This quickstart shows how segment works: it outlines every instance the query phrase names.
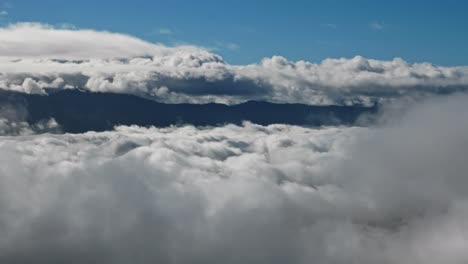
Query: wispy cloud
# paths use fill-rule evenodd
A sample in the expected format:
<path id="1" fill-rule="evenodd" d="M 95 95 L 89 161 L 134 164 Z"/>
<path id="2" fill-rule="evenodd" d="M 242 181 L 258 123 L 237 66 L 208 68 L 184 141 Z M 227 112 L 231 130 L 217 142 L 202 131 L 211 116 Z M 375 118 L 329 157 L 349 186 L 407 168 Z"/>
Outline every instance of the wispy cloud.
<path id="1" fill-rule="evenodd" d="M 9 23 L 9 14 L 10 14 L 8 10 L 13 8 L 12 4 L 8 2 L 6 2 L 0 1 L 0 25 L 5 25 Z"/>
<path id="2" fill-rule="evenodd" d="M 374 21 L 370 23 L 369 26 L 372 29 L 378 31 L 380 31 L 384 29 L 384 24 L 379 22 Z"/>
<path id="3" fill-rule="evenodd" d="M 334 29 L 337 29 L 338 27 L 336 24 L 332 23 L 323 23 L 319 25 L 322 27 Z"/>
<path id="4" fill-rule="evenodd" d="M 9 15 L 8 11 L 5 10 L 1 10 L 0 8 L 0 26 L 4 26 L 4 25 L 8 24 L 9 20 L 9 16 L 7 15 Z"/>
<path id="5" fill-rule="evenodd" d="M 168 28 L 159 28 L 157 31 L 158 34 L 163 35 L 170 35 L 174 34 L 173 30 L 172 30 Z"/>
<path id="6" fill-rule="evenodd" d="M 214 49 L 217 50 L 224 50 L 235 51 L 240 49 L 240 45 L 239 45 L 235 43 L 229 42 L 217 41 L 216 40 Z"/>
<path id="7" fill-rule="evenodd" d="M 146 35 L 151 36 L 171 36 L 175 35 L 180 34 L 180 31 L 166 27 L 158 27 L 146 33 Z"/>
<path id="8" fill-rule="evenodd" d="M 226 49 L 231 50 L 236 50 L 240 49 L 240 46 L 238 44 L 234 43 L 226 43 L 225 45 Z"/>

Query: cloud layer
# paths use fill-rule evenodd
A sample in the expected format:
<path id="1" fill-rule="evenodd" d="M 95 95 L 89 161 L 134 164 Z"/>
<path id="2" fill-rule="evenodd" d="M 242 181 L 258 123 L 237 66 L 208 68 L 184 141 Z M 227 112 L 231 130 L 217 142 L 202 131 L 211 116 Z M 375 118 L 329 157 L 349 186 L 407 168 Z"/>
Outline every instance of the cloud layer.
<path id="1" fill-rule="evenodd" d="M 468 257 L 466 250 L 468 246 L 468 205 L 466 152 L 468 148 L 467 97 L 452 97 L 426 102 L 406 111 L 402 118 L 390 118 L 385 126 L 370 128 L 333 128 L 313 129 L 284 125 L 260 126 L 248 123 L 215 128 L 175 127 L 163 128 L 118 127 L 115 131 L 98 133 L 1 137 L 0 145 L 0 263 L 296 263 L 431 263 L 464 263 Z"/>
<path id="2" fill-rule="evenodd" d="M 45 93 L 44 88 L 57 89 L 84 89 L 96 92 L 105 92 L 128 93 L 152 98 L 162 102 L 184 102 L 199 103 L 210 102 L 233 103 L 249 100 L 265 100 L 277 102 L 316 104 L 369 104 L 373 102 L 403 97 L 411 97 L 465 91 L 468 86 L 468 67 L 441 67 L 426 63 L 410 63 L 398 58 L 391 61 L 372 60 L 357 56 L 351 59 L 327 59 L 317 64 L 305 61 L 292 62 L 280 56 L 263 59 L 260 63 L 248 65 L 229 65 L 220 56 L 202 48 L 191 46 L 168 47 L 158 44 L 149 43 L 127 35 L 89 30 L 78 30 L 59 28 L 33 23 L 14 24 L 0 30 L 0 88 L 28 93 Z"/>

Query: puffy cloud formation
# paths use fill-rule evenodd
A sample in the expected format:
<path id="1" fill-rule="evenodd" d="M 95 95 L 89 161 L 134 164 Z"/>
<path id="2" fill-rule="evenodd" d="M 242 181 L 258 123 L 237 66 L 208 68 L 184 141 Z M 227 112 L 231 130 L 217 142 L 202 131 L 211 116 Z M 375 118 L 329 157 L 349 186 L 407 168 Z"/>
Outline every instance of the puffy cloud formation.
<path id="1" fill-rule="evenodd" d="M 468 204 L 466 151 L 468 147 L 467 97 L 460 97 L 427 102 L 407 111 L 403 118 L 390 120 L 385 126 L 370 128 L 341 127 L 316 129 L 284 125 L 260 126 L 248 123 L 241 126 L 230 125 L 216 128 L 175 127 L 163 128 L 117 127 L 115 131 L 98 133 L 4 137 L 0 141 L 0 262 L 5 263 L 337 263 L 431 263 L 465 263 L 468 256 Z"/>
<path id="2" fill-rule="evenodd" d="M 317 64 L 305 61 L 292 62 L 280 56 L 263 59 L 259 64 L 243 65 L 229 65 L 220 56 L 202 48 L 191 46 L 168 47 L 151 43 L 126 35 L 90 30 L 78 30 L 53 27 L 41 24 L 23 23 L 8 26 L 0 29 L 0 88 L 23 92 L 45 94 L 44 89 L 84 89 L 96 92 L 110 92 L 135 94 L 170 103 L 186 102 L 195 103 L 217 102 L 229 104 L 249 100 L 265 100 L 278 102 L 314 104 L 370 104 L 374 102 L 395 98 L 464 91 L 468 88 L 468 67 L 441 67 L 426 63 L 410 63 L 398 58 L 391 61 L 372 60 L 357 56 L 351 59 L 327 59 Z"/>

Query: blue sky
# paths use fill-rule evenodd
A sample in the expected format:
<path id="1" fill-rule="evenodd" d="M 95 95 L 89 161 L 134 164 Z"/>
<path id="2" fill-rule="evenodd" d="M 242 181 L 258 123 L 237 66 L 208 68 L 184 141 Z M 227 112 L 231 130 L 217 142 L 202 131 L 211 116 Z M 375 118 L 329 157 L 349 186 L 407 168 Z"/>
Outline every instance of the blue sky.
<path id="1" fill-rule="evenodd" d="M 81 28 L 88 28 L 118 32 L 134 35 L 152 42 L 160 42 L 168 45 L 185 44 L 193 44 L 212 48 L 230 63 L 239 64 L 258 62 L 261 58 L 282 55 L 291 60 L 307 60 L 316 62 L 328 57 L 351 57 L 358 55 L 378 59 L 388 59 L 400 57 L 412 62 L 426 61 L 441 65 L 468 65 L 468 17 L 466 13 L 468 9 L 468 1 L 422 1 L 418 0 L 412 1 L 340 1 L 336 0 L 324 1 L 300 0 L 276 1 L 258 0 L 254 1 L 238 0 L 205 0 L 193 1 L 171 0 L 158 1 L 140 0 L 125 1 L 95 0 L 66 1 L 60 0 L 18 0 L 4 1 L 0 0 L 0 22 L 4 24 L 18 22 L 41 22 L 55 25 L 68 24 Z"/>

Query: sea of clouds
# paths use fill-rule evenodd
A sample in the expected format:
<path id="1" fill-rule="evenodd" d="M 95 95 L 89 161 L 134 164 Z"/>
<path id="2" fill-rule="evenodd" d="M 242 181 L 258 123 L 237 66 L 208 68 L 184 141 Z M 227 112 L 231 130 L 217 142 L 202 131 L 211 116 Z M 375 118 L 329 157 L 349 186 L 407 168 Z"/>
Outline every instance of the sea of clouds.
<path id="1" fill-rule="evenodd" d="M 4 104 L 0 106 L 0 263 L 143 263 L 246 263 L 401 264 L 464 264 L 468 258 L 468 106 L 468 67 L 445 67 L 424 63 L 410 63 L 398 58 L 387 62 L 359 57 L 348 59 L 327 59 L 319 63 L 292 61 L 277 55 L 249 65 L 231 65 L 220 56 L 204 48 L 192 46 L 169 47 L 121 34 L 83 29 L 60 28 L 36 23 L 20 23 L 0 28 L 0 89 L 46 95 L 53 89 L 77 89 L 90 91 L 133 94 L 167 103 L 200 103 L 215 102 L 231 104 L 249 100 L 263 100 L 286 103 L 351 105 L 381 103 L 385 105 L 377 121 L 368 126 L 312 128 L 279 124 L 264 126 L 248 123 L 215 127 L 174 126 L 165 128 L 120 126 L 111 131 L 64 135 L 55 119 L 27 124 L 28 108 Z"/>
<path id="2" fill-rule="evenodd" d="M 391 101 L 396 98 L 413 98 L 436 94 L 442 94 L 466 91 L 468 84 L 468 67 L 445 67 L 433 65 L 429 63 L 410 63 L 398 58 L 388 61 L 368 59 L 358 56 L 352 58 L 326 59 L 319 63 L 304 61 L 292 61 L 280 56 L 265 58 L 257 64 L 241 65 L 232 65 L 224 61 L 222 57 L 204 48 L 189 45 L 172 47 L 151 43 L 128 35 L 84 29 L 59 28 L 48 25 L 33 23 L 19 23 L 0 28 L 0 88 L 27 93 L 46 94 L 45 89 L 80 89 L 97 92 L 109 92 L 134 94 L 169 103 L 203 103 L 214 102 L 232 104 L 250 100 L 265 100 L 274 102 L 316 104 L 324 105 L 333 104 L 345 105 L 360 104 L 370 105 L 376 102 Z"/>
<path id="3" fill-rule="evenodd" d="M 239 126 L 207 127 L 177 126 L 164 128 L 116 127 L 114 131 L 77 134 L 32 134 L 0 137 L 0 263 L 315 263 L 346 264 L 402 263 L 427 264 L 466 263 L 468 256 L 468 159 L 468 106 L 465 94 L 426 100 L 401 110 L 391 109 L 382 114 L 384 122 L 371 127 L 334 127 L 312 128 L 283 125 L 262 126 L 249 123 Z"/>

